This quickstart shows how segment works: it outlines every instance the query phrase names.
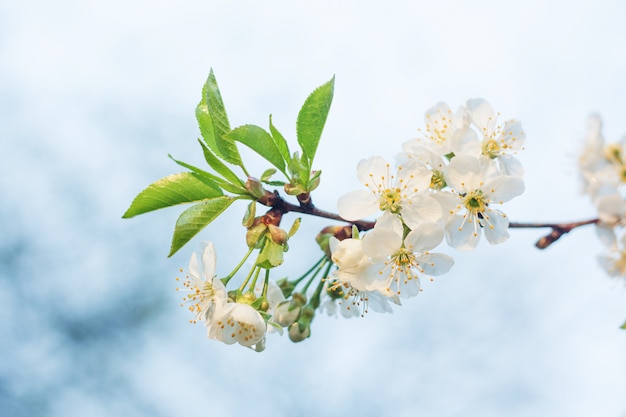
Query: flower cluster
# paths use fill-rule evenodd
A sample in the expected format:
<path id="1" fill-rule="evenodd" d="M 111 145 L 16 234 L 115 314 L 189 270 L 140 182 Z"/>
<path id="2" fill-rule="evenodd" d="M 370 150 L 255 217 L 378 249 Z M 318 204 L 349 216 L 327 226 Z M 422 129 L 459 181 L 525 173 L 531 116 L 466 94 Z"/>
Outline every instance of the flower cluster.
<path id="1" fill-rule="evenodd" d="M 394 169 L 390 163 L 378 156 L 360 161 L 357 167 L 357 178 L 367 188 L 350 192 L 338 200 L 338 213 L 349 222 L 379 213 L 374 228 L 361 238 L 354 236 L 345 240 L 331 239 L 330 246 L 333 261 L 338 268 L 328 289 L 330 293 L 341 288 L 342 297 L 336 297 L 343 305 L 342 312 L 347 316 L 354 315 L 355 306 L 362 305 L 361 310 L 390 311 L 389 302 L 399 304 L 399 298 L 415 297 L 420 291 L 420 276 L 431 277 L 446 273 L 453 265 L 452 257 L 431 251 L 445 239 L 452 248 L 468 251 L 476 247 L 483 231 L 488 242 L 492 244 L 503 243 L 508 237 L 508 216 L 494 206 L 503 204 L 524 192 L 523 169 L 515 154 L 523 148 L 525 135 L 518 120 L 507 120 L 501 124 L 489 103 L 482 99 L 472 99 L 454 113 L 446 103 L 439 103 L 426 112 L 422 136 L 404 144 Z"/>
<path id="2" fill-rule="evenodd" d="M 598 115 L 591 115 L 588 121 L 588 129 L 585 142 L 580 154 L 578 161 L 583 193 L 588 195 L 598 212 L 597 232 L 600 239 L 610 251 L 610 255 L 604 255 L 599 257 L 600 264 L 610 276 L 626 276 L 626 233 L 624 229 L 626 222 L 626 204 L 625 200 L 626 192 L 626 136 L 618 143 L 606 143 L 602 134 L 602 122 Z"/>
<path id="3" fill-rule="evenodd" d="M 215 276 L 216 260 L 216 253 L 212 242 L 204 242 L 199 261 L 197 255 L 193 252 L 189 265 L 187 279 L 183 284 L 188 294 L 182 299 L 194 316 L 191 323 L 204 322 L 207 329 L 207 336 L 212 339 L 221 341 L 227 344 L 237 343 L 260 351 L 264 349 L 267 326 L 266 321 L 258 311 L 249 304 L 230 299 L 223 282 Z"/>

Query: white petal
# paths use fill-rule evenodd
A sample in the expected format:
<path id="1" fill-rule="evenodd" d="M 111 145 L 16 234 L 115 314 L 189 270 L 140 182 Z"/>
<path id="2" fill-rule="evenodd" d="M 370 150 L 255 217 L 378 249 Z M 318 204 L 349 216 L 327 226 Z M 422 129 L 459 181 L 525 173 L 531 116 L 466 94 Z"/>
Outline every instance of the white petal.
<path id="1" fill-rule="evenodd" d="M 386 188 L 385 184 L 389 182 L 390 165 L 386 160 L 381 157 L 375 156 L 360 161 L 357 165 L 357 177 L 361 183 L 369 187 L 373 190 L 382 184 Z"/>
<path id="2" fill-rule="evenodd" d="M 375 228 L 364 236 L 363 241 L 363 250 L 365 254 L 371 257 L 374 262 L 381 261 L 399 250 L 402 244 L 402 234 L 398 234 L 394 230 L 380 227 L 381 228 Z"/>
<path id="3" fill-rule="evenodd" d="M 379 204 L 377 196 L 370 191 L 364 190 L 355 190 L 339 198 L 337 205 L 338 211 L 341 217 L 350 221 L 362 219 L 373 214 L 379 210 Z"/>
<path id="4" fill-rule="evenodd" d="M 521 195 L 525 191 L 525 186 L 523 180 L 517 177 L 504 176 L 500 176 L 481 187 L 485 196 L 495 203 L 501 203 L 506 202 L 517 196 Z"/>
<path id="5" fill-rule="evenodd" d="M 608 248 L 613 251 L 618 251 L 617 239 L 614 228 L 604 224 L 597 224 L 596 233 L 601 242 Z"/>
<path id="6" fill-rule="evenodd" d="M 432 171 L 431 171 L 420 163 L 416 161 L 409 161 L 411 162 L 398 167 L 397 174 L 397 179 L 394 185 L 400 187 L 404 186 L 406 190 L 409 194 L 421 191 L 424 191 L 428 189 L 430 185 L 432 176 Z"/>
<path id="7" fill-rule="evenodd" d="M 410 229 L 415 229 L 420 223 L 427 222 L 437 222 L 442 217 L 442 209 L 438 200 L 428 195 L 418 195 L 409 200 L 410 204 L 405 204 L 402 209 L 401 214 L 403 220 Z"/>
<path id="8" fill-rule="evenodd" d="M 206 241 L 202 243 L 202 261 L 204 269 L 204 276 L 206 280 L 212 279 L 215 275 L 217 259 L 216 258 L 216 253 L 213 242 Z"/>
<path id="9" fill-rule="evenodd" d="M 513 151 L 520 150 L 523 146 L 525 138 L 525 134 L 522 128 L 521 122 L 511 119 L 506 122 L 503 127 L 501 137 L 498 139 L 502 141 L 507 145 L 506 151 L 510 152 Z"/>
<path id="10" fill-rule="evenodd" d="M 385 211 L 377 220 L 376 218 L 375 228 L 386 228 L 391 229 L 397 234 L 401 236 L 403 233 L 404 229 L 402 221 L 398 215 L 393 214 L 389 211 Z"/>
<path id="11" fill-rule="evenodd" d="M 453 157 L 448 165 L 447 174 L 447 183 L 455 190 L 460 193 L 465 193 L 473 191 L 479 188 L 482 181 L 481 171 L 479 161 L 478 159 L 468 155 L 458 155 Z"/>
<path id="12" fill-rule="evenodd" d="M 454 264 L 453 258 L 447 255 L 438 253 L 431 253 L 433 254 L 422 255 L 416 258 L 416 260 L 424 271 L 425 275 L 436 276 L 443 275 L 449 271 Z"/>
<path id="13" fill-rule="evenodd" d="M 437 246 L 442 242 L 444 235 L 443 229 L 437 223 L 422 223 L 410 232 L 406 237 L 404 241 L 406 248 L 415 253 L 420 253 L 431 250 Z"/>
<path id="14" fill-rule="evenodd" d="M 516 157 L 509 155 L 502 155 L 497 158 L 500 168 L 501 174 L 508 176 L 513 176 L 517 177 L 522 178 L 524 174 L 524 170 L 522 165 Z"/>
<path id="15" fill-rule="evenodd" d="M 494 129 L 497 116 L 489 103 L 483 99 L 478 98 L 476 99 L 471 99 L 467 101 L 467 106 L 470 112 L 473 123 L 478 127 L 481 133 L 489 135 Z"/>
<path id="16" fill-rule="evenodd" d="M 508 217 L 498 210 L 492 210 L 488 215 L 488 216 L 481 220 L 481 221 L 484 226 L 485 236 L 489 243 L 494 244 L 498 244 L 506 241 L 509 237 L 508 228 L 509 222 Z"/>
<path id="17" fill-rule="evenodd" d="M 450 246 L 458 250 L 470 250 L 475 248 L 480 240 L 481 228 L 474 224 L 466 221 L 464 225 L 461 227 L 464 219 L 463 216 L 455 215 L 448 223 L 446 227 L 446 240 Z"/>

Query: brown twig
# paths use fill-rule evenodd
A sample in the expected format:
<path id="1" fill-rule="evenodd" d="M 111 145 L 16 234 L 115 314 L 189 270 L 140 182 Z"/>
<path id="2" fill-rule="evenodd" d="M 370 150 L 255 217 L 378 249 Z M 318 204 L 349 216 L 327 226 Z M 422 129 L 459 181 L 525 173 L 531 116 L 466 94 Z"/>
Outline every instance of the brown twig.
<path id="1" fill-rule="evenodd" d="M 354 221 L 349 221 L 334 213 L 329 212 L 316 208 L 313 203 L 310 194 L 306 193 L 297 196 L 300 205 L 293 204 L 284 200 L 277 191 L 272 192 L 266 191 L 266 194 L 257 201 L 262 204 L 267 206 L 284 214 L 290 212 L 296 212 L 347 223 L 354 225 L 361 231 L 371 230 L 374 226 L 375 222 L 362 220 Z M 574 229 L 583 226 L 593 224 L 597 224 L 600 220 L 596 218 L 582 221 L 566 223 L 525 223 L 513 222 L 509 224 L 509 228 L 551 228 L 552 230 L 549 234 L 539 239 L 535 244 L 537 248 L 544 249 Z"/>
<path id="2" fill-rule="evenodd" d="M 552 230 L 549 234 L 541 238 L 536 242 L 535 246 L 540 249 L 545 249 L 565 234 L 578 227 L 579 227 L 591 224 L 596 224 L 600 221 L 597 218 L 588 220 L 576 222 L 566 223 L 510 223 L 509 228 L 551 228 Z"/>

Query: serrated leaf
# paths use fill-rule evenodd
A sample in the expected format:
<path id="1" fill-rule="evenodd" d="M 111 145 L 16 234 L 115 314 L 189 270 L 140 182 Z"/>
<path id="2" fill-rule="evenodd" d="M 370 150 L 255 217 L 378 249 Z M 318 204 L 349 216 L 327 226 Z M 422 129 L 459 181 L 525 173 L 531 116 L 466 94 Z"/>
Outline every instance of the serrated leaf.
<path id="1" fill-rule="evenodd" d="M 224 190 L 235 194 L 244 195 L 248 194 L 248 193 L 243 184 L 239 185 L 238 184 L 232 184 L 226 180 L 192 165 L 176 159 L 168 154 L 171 159 L 179 165 L 184 167 L 197 174 L 202 178 L 208 179 L 216 184 Z"/>
<path id="2" fill-rule="evenodd" d="M 212 168 L 226 180 L 232 184 L 241 186 L 241 188 L 245 189 L 244 182 L 231 170 L 223 163 L 219 159 L 203 142 L 199 140 L 199 142 L 203 150 L 204 157 L 208 165 Z"/>
<path id="3" fill-rule="evenodd" d="M 221 152 L 217 145 L 215 138 L 215 130 L 211 116 L 206 101 L 205 96 L 206 83 L 203 92 L 203 96 L 196 108 L 196 117 L 204 143 L 218 155 L 222 157 Z"/>
<path id="4" fill-rule="evenodd" d="M 225 138 L 231 140 L 240 142 L 247 146 L 265 159 L 282 172 L 285 173 L 285 162 L 271 135 L 262 128 L 255 125 L 245 125 L 238 127 L 226 134 Z"/>
<path id="5" fill-rule="evenodd" d="M 229 207 L 235 199 L 225 196 L 219 197 L 207 200 L 193 206 L 183 212 L 179 217 L 176 223 L 170 251 L 169 258 L 205 227 L 213 221 Z"/>
<path id="6" fill-rule="evenodd" d="M 297 122 L 297 139 L 308 161 L 308 166 L 310 167 L 314 158 L 321 136 L 333 98 L 334 88 L 334 75 L 331 80 L 319 87 L 310 94 L 303 105 L 298 115 Z"/>
<path id="7" fill-rule="evenodd" d="M 235 165 L 243 167 L 243 165 L 236 145 L 233 141 L 229 140 L 224 137 L 231 129 L 225 108 L 217 82 L 212 69 L 203 89 L 203 99 L 206 104 L 213 123 L 216 147 L 220 150 L 216 153 L 226 161 Z"/>
<path id="8" fill-rule="evenodd" d="M 129 218 L 144 213 L 179 204 L 187 203 L 215 197 L 222 196 L 223 192 L 217 185 L 195 173 L 185 172 L 171 175 L 170 175 L 153 183 L 137 195 L 126 212 L 124 213 L 123 218 Z"/>
<path id="9" fill-rule="evenodd" d="M 288 148 L 288 144 L 283 136 L 276 128 L 273 124 L 272 120 L 272 116 L 270 114 L 269 121 L 269 126 L 271 135 L 281 155 L 285 161 L 290 161 L 290 152 Z"/>

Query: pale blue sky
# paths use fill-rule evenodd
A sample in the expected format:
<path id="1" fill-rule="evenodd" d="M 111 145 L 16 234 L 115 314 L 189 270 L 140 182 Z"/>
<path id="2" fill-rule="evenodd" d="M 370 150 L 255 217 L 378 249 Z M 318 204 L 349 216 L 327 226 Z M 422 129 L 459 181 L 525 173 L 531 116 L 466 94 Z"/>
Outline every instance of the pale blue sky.
<path id="1" fill-rule="evenodd" d="M 201 327 L 188 325 L 187 310 L 179 308 L 174 279 L 202 238 L 216 242 L 219 271 L 229 272 L 229 253 L 242 249 L 244 232 L 233 217 L 219 220 L 171 259 L 165 258 L 179 208 L 125 220 L 119 219 L 136 193 L 151 182 L 178 170 L 166 155 L 201 164 L 194 110 L 210 68 L 214 68 L 232 124 L 254 123 L 266 127 L 267 115 L 293 141 L 297 111 L 310 90 L 336 75 L 335 98 L 317 157 L 323 180 L 315 200 L 319 207 L 334 210 L 336 198 L 358 186 L 354 170 L 359 159 L 377 154 L 392 159 L 403 141 L 415 137 L 428 107 L 442 100 L 455 107 L 472 97 L 485 97 L 504 117 L 521 119 L 528 137 L 521 159 L 527 171 L 525 193 L 506 207 L 512 221 L 580 220 L 595 215 L 589 202 L 578 194 L 575 160 L 590 111 L 602 114 L 607 140 L 619 140 L 625 132 L 626 54 L 625 6 L 619 1 L 428 2 L 318 1 L 313 2 L 115 1 L 6 2 L 0 5 L 0 131 L 5 152 L 0 179 L 2 225 L 0 312 L 0 414 L 60 416 L 294 415 L 485 416 L 624 416 L 626 412 L 626 332 L 618 329 L 626 317 L 624 283 L 608 279 L 594 260 L 603 250 L 592 229 L 578 230 L 542 253 L 532 246 L 542 232 L 515 230 L 507 243 L 494 247 L 484 244 L 471 253 L 454 253 L 456 266 L 391 315 L 371 314 L 359 321 L 316 317 L 311 339 L 295 346 L 285 337 L 269 336 L 267 350 L 261 354 L 207 340 Z M 312 237 L 326 222 L 306 217 L 285 264 L 284 273 L 298 274 L 311 263 Z"/>

